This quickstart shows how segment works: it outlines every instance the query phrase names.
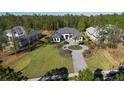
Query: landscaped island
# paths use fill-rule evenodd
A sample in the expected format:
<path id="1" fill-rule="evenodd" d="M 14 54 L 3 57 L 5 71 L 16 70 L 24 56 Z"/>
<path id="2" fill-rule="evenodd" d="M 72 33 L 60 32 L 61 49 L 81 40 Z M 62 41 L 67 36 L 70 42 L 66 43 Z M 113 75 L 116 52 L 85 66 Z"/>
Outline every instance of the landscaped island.
<path id="1" fill-rule="evenodd" d="M 69 49 L 74 50 L 81 50 L 83 48 L 81 46 L 77 45 L 72 45 L 68 47 Z"/>

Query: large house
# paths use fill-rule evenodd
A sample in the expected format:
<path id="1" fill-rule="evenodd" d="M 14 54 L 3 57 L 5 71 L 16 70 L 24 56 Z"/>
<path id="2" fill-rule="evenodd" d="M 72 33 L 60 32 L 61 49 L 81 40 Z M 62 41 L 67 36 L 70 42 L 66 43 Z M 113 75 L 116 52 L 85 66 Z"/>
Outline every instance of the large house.
<path id="1" fill-rule="evenodd" d="M 90 27 L 86 29 L 86 33 L 94 43 L 95 42 L 97 41 L 99 36 L 99 33 L 97 29 L 98 28 Z"/>
<path id="2" fill-rule="evenodd" d="M 5 35 L 8 41 L 8 43 L 12 48 L 13 46 L 13 37 L 16 39 L 20 40 L 21 38 L 25 38 L 26 36 L 26 34 L 24 28 L 21 26 L 18 26 L 14 27 L 11 29 L 5 31 Z"/>
<path id="3" fill-rule="evenodd" d="M 52 42 L 60 42 L 64 40 L 67 40 L 72 39 L 76 37 L 80 38 L 77 40 L 82 41 L 83 41 L 83 37 L 82 37 L 80 32 L 77 30 L 73 28 L 65 27 L 63 28 L 62 28 L 53 33 L 51 37 L 52 38 Z"/>
<path id="4" fill-rule="evenodd" d="M 19 26 L 17 26 L 13 28 L 5 31 L 6 35 L 9 41 L 10 40 L 11 42 L 12 36 L 13 35 L 17 38 L 23 37 L 27 34 L 25 34 L 25 29 L 24 31 L 23 27 Z"/>
<path id="5" fill-rule="evenodd" d="M 8 43 L 10 47 L 13 47 L 13 39 L 17 40 L 19 44 L 19 45 L 21 48 L 26 46 L 30 43 L 32 43 L 37 40 L 41 38 L 42 37 L 41 32 L 35 31 L 34 31 L 31 33 L 27 35 L 26 34 L 26 33 L 23 27 L 21 26 L 18 26 L 14 27 L 12 29 L 8 30 L 5 31 L 5 36 L 7 37 Z"/>

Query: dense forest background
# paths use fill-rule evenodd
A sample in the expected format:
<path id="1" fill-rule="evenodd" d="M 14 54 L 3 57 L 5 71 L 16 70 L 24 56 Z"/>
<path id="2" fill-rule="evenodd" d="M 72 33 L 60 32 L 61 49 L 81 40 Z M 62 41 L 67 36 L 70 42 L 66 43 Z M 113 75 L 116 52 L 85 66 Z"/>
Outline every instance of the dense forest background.
<path id="1" fill-rule="evenodd" d="M 63 15 L 54 16 L 52 15 L 35 15 L 37 14 L 32 15 L 28 15 L 16 16 L 12 14 L 8 13 L 5 14 L 7 15 L 4 15 L 0 16 L 0 34 L 2 34 L 5 30 L 10 29 L 14 26 L 16 26 L 20 25 L 24 27 L 26 31 L 30 32 L 32 30 L 30 29 L 39 30 L 43 30 L 54 31 L 60 28 L 65 27 L 73 27 L 79 30 L 80 31 L 85 31 L 85 27 L 86 28 L 90 26 L 103 26 L 109 24 L 115 25 L 116 26 L 124 30 L 124 13 L 120 14 L 120 15 L 115 13 L 113 14 L 101 15 L 103 14 L 94 16 L 93 15 L 89 16 L 81 15 L 69 15 L 71 14 Z"/>

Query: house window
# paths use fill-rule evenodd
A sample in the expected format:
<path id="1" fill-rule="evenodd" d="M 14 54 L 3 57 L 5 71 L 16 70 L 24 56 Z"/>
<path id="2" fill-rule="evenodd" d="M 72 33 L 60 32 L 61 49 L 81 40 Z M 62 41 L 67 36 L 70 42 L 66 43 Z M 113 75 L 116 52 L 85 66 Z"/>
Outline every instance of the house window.
<path id="1" fill-rule="evenodd" d="M 72 34 L 70 34 L 70 38 L 72 38 Z"/>
<path id="2" fill-rule="evenodd" d="M 80 37 L 80 41 L 81 40 L 84 38 Z"/>
<path id="3" fill-rule="evenodd" d="M 68 35 L 65 35 L 65 39 L 68 39 Z"/>
<path id="4" fill-rule="evenodd" d="M 53 40 L 54 41 L 55 41 L 54 37 Z"/>
<path id="5" fill-rule="evenodd" d="M 16 34 L 16 32 L 13 33 Z"/>
<path id="6" fill-rule="evenodd" d="M 57 41 L 59 41 L 59 38 L 57 38 Z"/>
<path id="7" fill-rule="evenodd" d="M 57 41 L 57 38 L 54 40 Z"/>

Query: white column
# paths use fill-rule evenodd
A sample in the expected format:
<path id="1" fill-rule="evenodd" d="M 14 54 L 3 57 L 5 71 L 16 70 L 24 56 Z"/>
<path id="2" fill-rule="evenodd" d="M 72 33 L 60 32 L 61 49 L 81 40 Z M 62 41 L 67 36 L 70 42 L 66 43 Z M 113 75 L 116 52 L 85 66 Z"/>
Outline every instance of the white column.
<path id="1" fill-rule="evenodd" d="M 80 40 L 83 41 L 83 37 L 80 37 Z"/>
<path id="2" fill-rule="evenodd" d="M 62 34 L 64 39 L 66 39 L 65 36 L 65 34 Z"/>

